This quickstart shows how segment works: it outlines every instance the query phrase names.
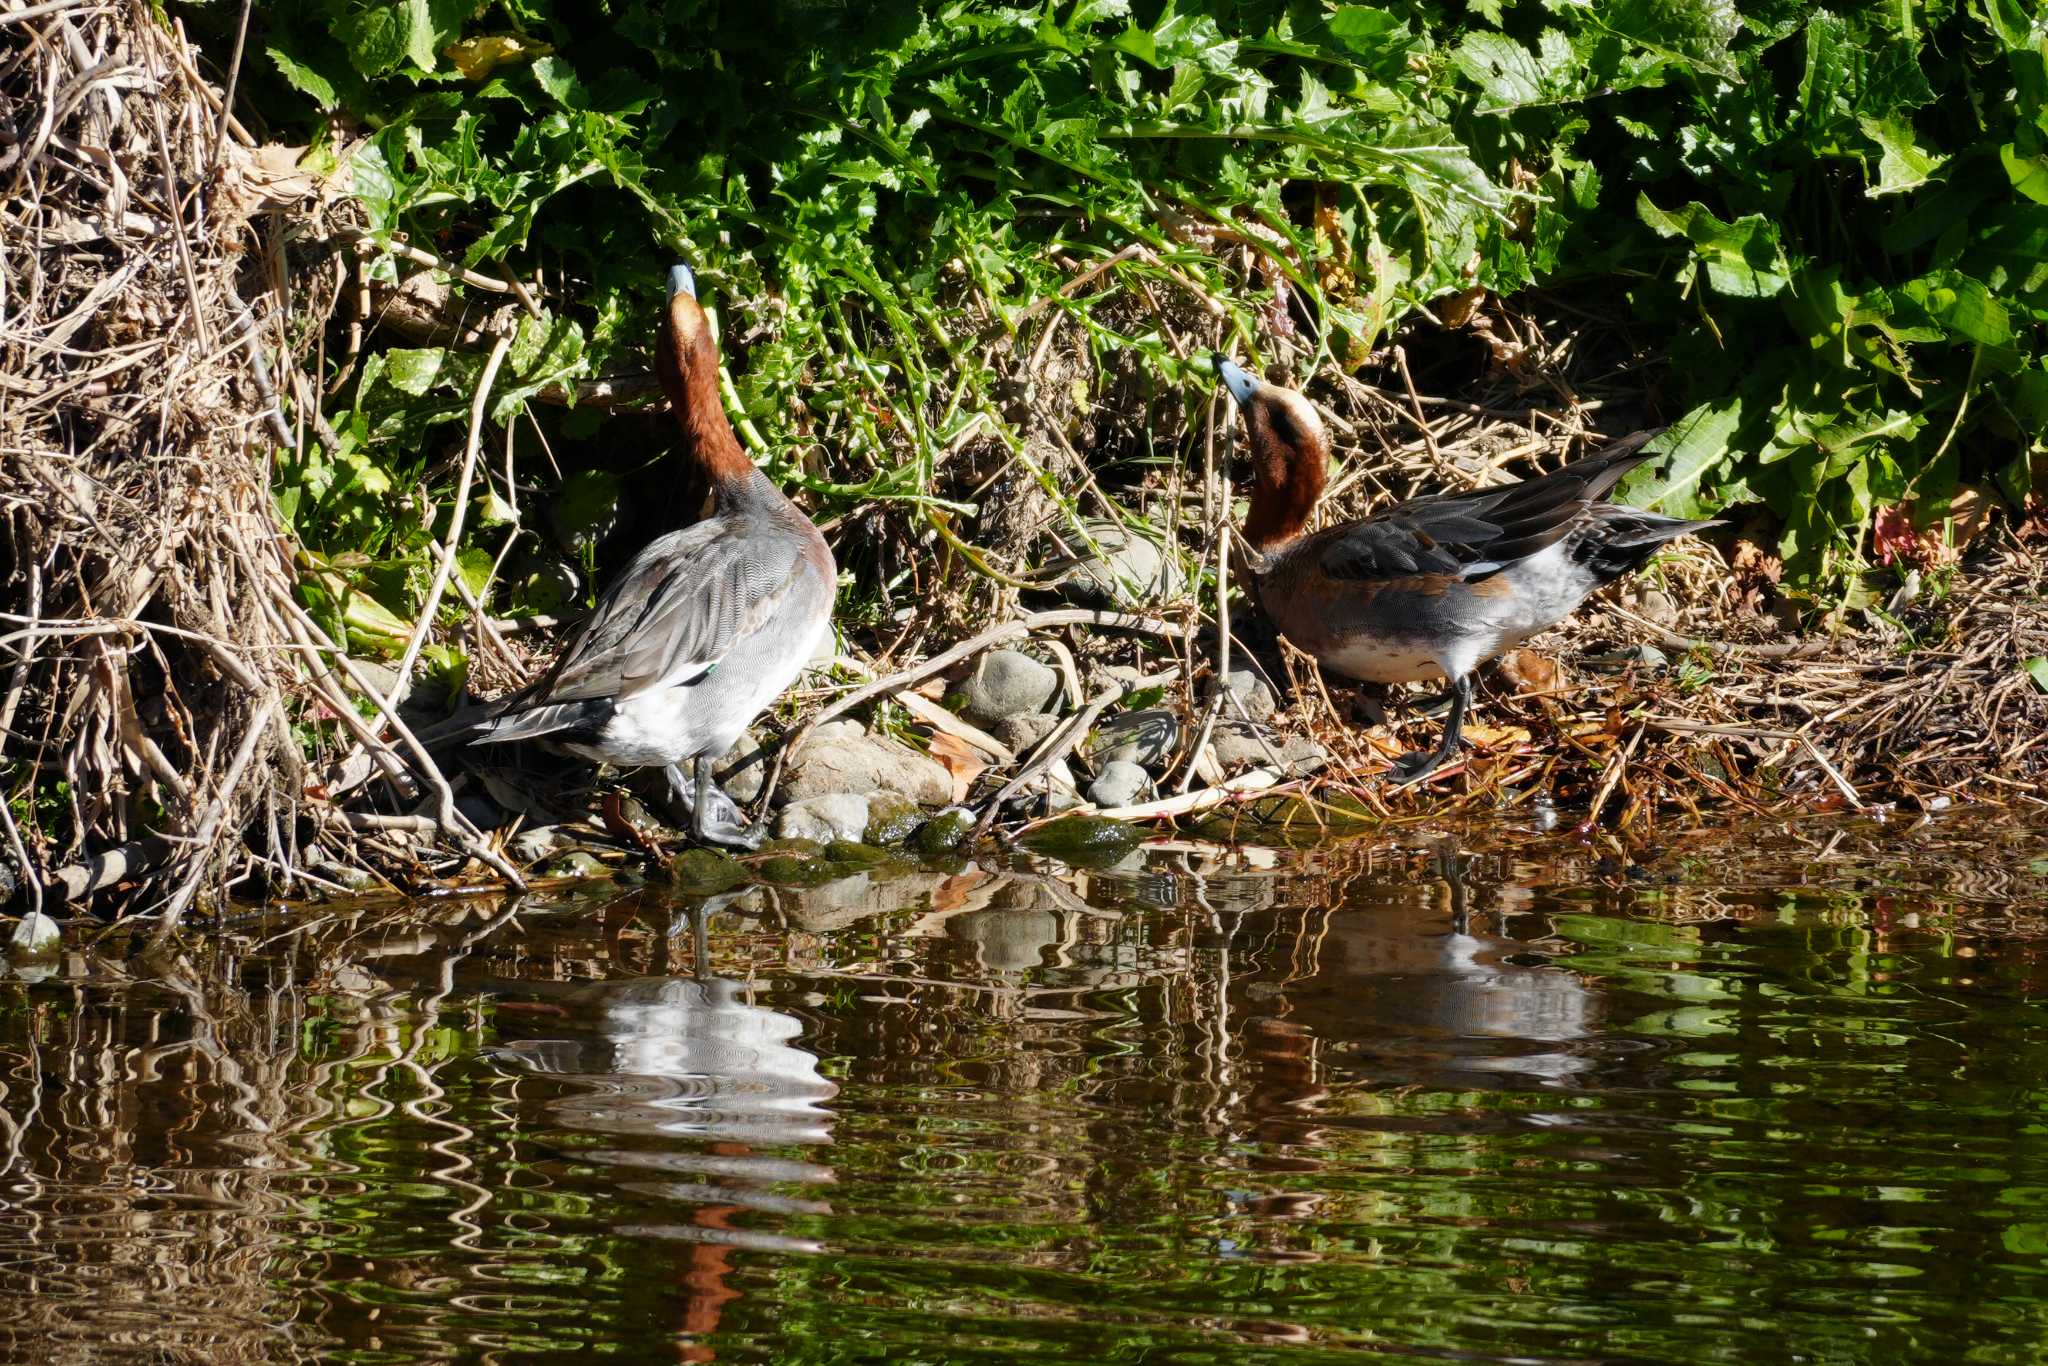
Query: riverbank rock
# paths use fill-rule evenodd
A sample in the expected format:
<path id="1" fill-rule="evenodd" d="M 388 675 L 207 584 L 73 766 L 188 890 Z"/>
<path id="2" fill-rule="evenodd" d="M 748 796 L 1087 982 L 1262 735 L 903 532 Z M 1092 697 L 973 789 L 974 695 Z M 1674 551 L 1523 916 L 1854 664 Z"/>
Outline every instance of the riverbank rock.
<path id="1" fill-rule="evenodd" d="M 1278 701 L 1272 689 L 1258 673 L 1250 669 L 1234 669 L 1223 679 L 1223 685 L 1242 707 L 1244 718 L 1254 722 L 1268 721 L 1278 710 Z M 1237 709 L 1226 705 L 1225 717 L 1233 716 Z"/>
<path id="2" fill-rule="evenodd" d="M 1175 714 L 1166 708 L 1149 708 L 1122 714 L 1097 727 L 1084 747 L 1084 755 L 1097 767 L 1120 762 L 1134 764 L 1155 772 L 1171 759 L 1180 741 L 1180 725 Z"/>
<path id="3" fill-rule="evenodd" d="M 981 656 L 963 688 L 968 718 L 985 727 L 998 724 L 1010 716 L 1051 711 L 1060 689 L 1059 676 L 1053 669 L 1018 650 L 990 650 Z"/>
<path id="4" fill-rule="evenodd" d="M 1019 756 L 1025 755 L 1060 725 L 1060 718 L 1051 712 L 1028 712 L 1007 717 L 997 723 L 992 734 Z"/>
<path id="5" fill-rule="evenodd" d="M 1271 767 L 1276 756 L 1288 777 L 1298 777 L 1319 771 L 1329 763 L 1331 755 L 1319 742 L 1302 736 L 1283 736 L 1239 725 L 1218 724 L 1212 740 L 1212 749 L 1217 762 L 1227 776 L 1258 767 Z"/>
<path id="6" fill-rule="evenodd" d="M 1138 764 L 1124 761 L 1115 761 L 1104 765 L 1088 790 L 1088 799 L 1098 807 L 1109 808 L 1131 805 L 1142 800 L 1149 794 L 1152 784 L 1150 774 Z"/>
<path id="7" fill-rule="evenodd" d="M 1119 523 L 1097 520 L 1085 524 L 1099 555 L 1088 550 L 1085 542 L 1076 545 L 1071 573 L 1057 585 L 1060 596 L 1079 605 L 1139 610 L 1181 593 L 1187 580 L 1178 558 L 1163 551 L 1159 545 Z"/>
<path id="8" fill-rule="evenodd" d="M 716 781 L 737 803 L 750 803 L 759 798 L 772 758 L 762 747 L 757 735 L 750 730 L 743 733 L 728 752 L 714 763 L 713 770 Z"/>
<path id="9" fill-rule="evenodd" d="M 908 798 L 892 793 L 879 793 L 868 799 L 868 821 L 862 838 L 869 845 L 885 847 L 897 846 L 906 842 L 926 819 L 922 808 Z"/>
<path id="10" fill-rule="evenodd" d="M 817 728 L 791 759 L 791 772 L 779 791 L 784 805 L 835 793 L 873 794 L 877 792 L 894 792 L 925 806 L 942 806 L 952 799 L 954 781 L 942 765 L 896 740 L 870 735 L 854 722 L 833 722 Z"/>
<path id="11" fill-rule="evenodd" d="M 835 841 L 859 842 L 865 837 L 870 817 L 870 799 L 857 793 L 838 792 L 811 797 L 786 805 L 776 818 L 775 832 L 778 837 L 815 840 L 821 844 L 830 844 Z"/>

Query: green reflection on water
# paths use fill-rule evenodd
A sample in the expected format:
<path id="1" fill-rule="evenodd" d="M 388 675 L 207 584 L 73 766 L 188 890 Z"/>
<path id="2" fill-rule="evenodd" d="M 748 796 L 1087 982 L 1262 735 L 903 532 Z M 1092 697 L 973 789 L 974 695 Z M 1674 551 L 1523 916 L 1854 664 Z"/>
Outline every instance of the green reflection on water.
<path id="1" fill-rule="evenodd" d="M 2047 906 L 2028 868 L 2037 833 L 1846 828 L 1818 864 L 1801 835 L 1688 836 L 1684 861 L 1648 850 L 1630 877 L 1542 842 L 1355 846 L 1249 864 L 1191 847 L 1076 880 L 1002 868 L 724 902 L 700 953 L 677 909 L 638 891 L 490 923 L 496 906 L 262 924 L 170 963 L 129 958 L 118 938 L 43 981 L 0 985 L 0 1293 L 21 1310 L 0 1332 L 15 1354 L 392 1361 L 599 1355 L 734 1361 L 1310 1361 L 1373 1350 L 1561 1360 L 2031 1360 L 2047 1324 L 2048 1018 L 2037 994 Z"/>

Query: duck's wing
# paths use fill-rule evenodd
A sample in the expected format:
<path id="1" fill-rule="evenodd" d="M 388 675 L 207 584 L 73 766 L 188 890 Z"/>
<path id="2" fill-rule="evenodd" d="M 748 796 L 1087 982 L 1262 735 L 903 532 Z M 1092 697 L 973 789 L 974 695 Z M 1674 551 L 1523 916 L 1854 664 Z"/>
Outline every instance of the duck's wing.
<path id="1" fill-rule="evenodd" d="M 1419 498 L 1323 534 L 1318 558 L 1325 573 L 1338 579 L 1371 580 L 1418 574 L 1452 575 L 1477 579 L 1537 553 L 1565 537 L 1598 498 L 1612 488 L 1629 469 L 1649 457 L 1640 449 L 1656 432 L 1640 432 L 1615 443 L 1591 457 L 1534 479 L 1473 493 Z"/>
<path id="2" fill-rule="evenodd" d="M 666 535 L 651 543 L 602 595 L 589 622 L 529 701 L 547 703 L 602 697 L 624 698 L 646 690 L 683 684 L 715 668 L 739 641 L 764 627 L 796 578 L 804 548 L 785 537 L 753 535 L 747 523 L 718 517 Z"/>

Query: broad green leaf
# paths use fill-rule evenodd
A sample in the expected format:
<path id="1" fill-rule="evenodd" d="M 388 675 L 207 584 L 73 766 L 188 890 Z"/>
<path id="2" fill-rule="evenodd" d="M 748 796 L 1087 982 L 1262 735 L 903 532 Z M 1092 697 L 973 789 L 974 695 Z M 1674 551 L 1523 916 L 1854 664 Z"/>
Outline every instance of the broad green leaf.
<path id="1" fill-rule="evenodd" d="M 1999 148 L 2000 159 L 2016 191 L 2037 203 L 2048 204 L 2048 155 L 2039 154 L 2024 156 L 2017 152 L 2014 144 L 2006 143 Z"/>
<path id="2" fill-rule="evenodd" d="M 1700 405 L 1651 442 L 1648 448 L 1658 453 L 1659 458 L 1638 468 L 1623 482 L 1621 497 L 1629 505 L 1657 509 L 1678 517 L 1697 518 L 1712 515 L 1716 507 L 1701 500 L 1696 490 L 1708 475 L 1726 466 L 1733 453 L 1731 443 L 1743 420 L 1743 401 L 1739 396 Z"/>
<path id="3" fill-rule="evenodd" d="M 2033 682 L 2037 689 L 2044 693 L 2048 693 L 2048 657 L 2037 656 L 2029 659 L 2022 666 L 2023 670 Z"/>
<path id="4" fill-rule="evenodd" d="M 333 83 L 311 67 L 298 61 L 276 46 L 266 47 L 266 53 L 278 70 L 292 86 L 313 100 L 324 110 L 333 108 L 339 103 L 339 97 Z"/>
<path id="5" fill-rule="evenodd" d="M 1899 293 L 1919 304 L 1929 316 L 1963 338 L 1989 346 L 2004 346 L 2013 339 L 2010 313 L 1981 282 L 1953 270 L 1932 272 L 1901 287 Z"/>
<path id="6" fill-rule="evenodd" d="M 1789 268 L 1774 225 L 1759 214 L 1746 215 L 1730 223 L 1722 221 L 1697 200 L 1673 214 L 1660 209 L 1644 194 L 1638 193 L 1637 206 L 1641 220 L 1661 236 L 1688 240 L 1705 266 L 1710 284 L 1720 293 L 1734 297 L 1765 297 L 1777 294 L 1789 282 Z"/>
<path id="7" fill-rule="evenodd" d="M 1669 58 L 1677 59 L 1700 71 L 1734 81 L 1740 76 L 1731 48 L 1743 22 L 1732 0 L 1606 0 L 1587 7 L 1588 17 L 1611 32 Z"/>
<path id="8" fill-rule="evenodd" d="M 1911 124 L 1903 118 L 1859 119 L 1859 127 L 1882 148 L 1878 184 L 1868 187 L 1866 193 L 1873 197 L 1914 189 L 1927 182 L 1934 171 L 1946 161 L 1946 157 L 1928 152 L 1917 144 Z"/>
<path id="9" fill-rule="evenodd" d="M 1375 55 L 1402 44 L 1407 35 L 1405 24 L 1395 15 L 1385 10 L 1361 5 L 1341 5 L 1336 8 L 1327 21 L 1327 32 L 1343 46 L 1365 55 Z"/>
<path id="10" fill-rule="evenodd" d="M 405 393 L 417 396 L 424 395 L 440 374 L 447 357 L 447 350 L 440 348 L 418 349 L 394 348 L 386 353 L 385 379 L 394 387 Z"/>
<path id="11" fill-rule="evenodd" d="M 488 585 L 495 559 L 491 552 L 478 546 L 465 546 L 456 554 L 456 568 L 471 597 L 480 599 Z"/>

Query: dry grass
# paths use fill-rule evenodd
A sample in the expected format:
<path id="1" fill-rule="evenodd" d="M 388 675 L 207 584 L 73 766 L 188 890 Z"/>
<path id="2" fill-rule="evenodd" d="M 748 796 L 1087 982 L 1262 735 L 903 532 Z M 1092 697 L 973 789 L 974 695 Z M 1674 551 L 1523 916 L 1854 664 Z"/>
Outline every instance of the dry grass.
<path id="1" fill-rule="evenodd" d="M 321 857 L 349 854 L 347 829 L 308 832 L 301 804 L 307 778 L 291 723 L 316 710 L 339 721 L 391 786 L 430 805 L 451 842 L 484 855 L 475 831 L 462 829 L 439 773 L 361 719 L 351 694 L 371 691 L 293 596 L 296 554 L 269 496 L 272 452 L 319 436 L 287 424 L 280 398 L 309 392 L 288 356 L 293 316 L 281 245 L 315 187 L 262 154 L 195 70 L 196 53 L 141 8 L 58 4 L 0 14 L 0 177 L 7 181 L 0 255 L 0 723 L 6 761 L 5 839 L 30 905 L 120 888 L 124 907 L 162 911 L 167 927 L 201 896 L 258 871 L 287 876 Z"/>

